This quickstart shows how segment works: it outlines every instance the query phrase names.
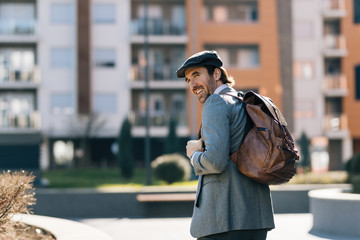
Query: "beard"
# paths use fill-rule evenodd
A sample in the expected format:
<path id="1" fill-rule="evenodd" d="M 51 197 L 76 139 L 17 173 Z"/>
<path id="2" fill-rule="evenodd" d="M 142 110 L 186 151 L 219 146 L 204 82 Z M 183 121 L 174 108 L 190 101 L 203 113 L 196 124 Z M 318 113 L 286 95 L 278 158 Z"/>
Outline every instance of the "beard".
<path id="1" fill-rule="evenodd" d="M 216 89 L 217 87 L 215 79 L 214 80 L 213 76 L 209 76 L 209 78 L 206 83 L 202 86 L 200 87 L 201 91 L 200 94 L 195 94 L 201 104 L 204 104 L 208 97 L 212 95 Z"/>

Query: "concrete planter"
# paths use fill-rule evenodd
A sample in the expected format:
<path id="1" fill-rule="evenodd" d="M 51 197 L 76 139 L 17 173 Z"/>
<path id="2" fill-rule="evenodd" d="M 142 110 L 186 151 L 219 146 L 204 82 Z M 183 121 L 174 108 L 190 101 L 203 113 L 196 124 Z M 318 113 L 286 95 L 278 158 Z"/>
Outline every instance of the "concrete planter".
<path id="1" fill-rule="evenodd" d="M 104 233 L 94 228 L 84 224 L 77 222 L 58 218 L 35 215 L 18 214 L 14 216 L 13 220 L 18 220 L 27 224 L 41 228 L 51 233 L 55 236 L 57 240 L 111 240 L 111 237 Z"/>
<path id="2" fill-rule="evenodd" d="M 346 190 L 340 189 L 328 189 L 314 190 L 309 192 L 310 202 L 310 211 L 313 215 L 313 230 L 333 234 L 344 236 L 360 237 L 360 194 L 355 194 L 349 193 L 350 187 Z"/>

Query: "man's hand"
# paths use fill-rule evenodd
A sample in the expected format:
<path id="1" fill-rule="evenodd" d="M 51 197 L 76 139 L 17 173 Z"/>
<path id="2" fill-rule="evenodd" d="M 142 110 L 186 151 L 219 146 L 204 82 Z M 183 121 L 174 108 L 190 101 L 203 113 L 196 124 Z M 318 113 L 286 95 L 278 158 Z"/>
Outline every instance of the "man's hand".
<path id="1" fill-rule="evenodd" d="M 187 155 L 190 159 L 192 155 L 192 154 L 197 151 L 203 152 L 201 151 L 203 151 L 202 144 L 203 146 L 203 142 L 200 138 L 200 140 L 191 140 L 187 142 L 186 151 L 187 149 Z"/>

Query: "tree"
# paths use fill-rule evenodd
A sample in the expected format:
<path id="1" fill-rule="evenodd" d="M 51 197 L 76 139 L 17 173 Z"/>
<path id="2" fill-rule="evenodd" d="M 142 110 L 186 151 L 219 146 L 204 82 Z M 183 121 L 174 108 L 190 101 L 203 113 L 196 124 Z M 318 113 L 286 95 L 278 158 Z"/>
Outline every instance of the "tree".
<path id="1" fill-rule="evenodd" d="M 310 151 L 309 146 L 310 148 L 310 141 L 304 132 L 303 132 L 299 140 L 298 139 L 298 143 L 300 147 L 300 155 L 301 153 L 300 160 L 301 158 L 300 165 L 304 168 L 310 168 L 311 166 Z"/>
<path id="2" fill-rule="evenodd" d="M 96 136 L 101 129 L 105 124 L 106 121 L 100 118 L 100 115 L 96 113 L 89 113 L 87 114 L 79 114 L 77 119 L 70 119 L 70 126 L 69 130 L 71 135 L 75 137 L 75 139 L 79 139 L 79 147 L 75 154 L 77 158 L 75 161 L 75 167 L 86 167 L 91 166 L 92 157 L 91 152 L 90 144 L 91 137 Z"/>
<path id="3" fill-rule="evenodd" d="M 127 117 L 123 122 L 122 125 L 117 141 L 118 145 L 118 151 L 117 158 L 118 164 L 120 168 L 121 174 L 124 178 L 130 179 L 133 175 L 134 169 L 134 158 L 132 150 L 133 144 L 133 140 L 131 134 L 131 124 Z"/>
<path id="4" fill-rule="evenodd" d="M 173 118 L 171 118 L 169 125 L 169 132 L 167 137 L 165 140 L 165 147 L 164 152 L 170 154 L 170 153 L 174 153 L 178 151 L 178 139 L 176 133 L 177 123 L 175 119 Z"/>

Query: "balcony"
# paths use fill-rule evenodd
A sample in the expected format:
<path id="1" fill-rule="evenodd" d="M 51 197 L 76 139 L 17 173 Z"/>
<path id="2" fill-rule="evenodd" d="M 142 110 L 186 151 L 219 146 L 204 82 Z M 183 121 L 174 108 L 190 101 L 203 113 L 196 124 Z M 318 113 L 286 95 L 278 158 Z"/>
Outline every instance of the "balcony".
<path id="1" fill-rule="evenodd" d="M 150 65 L 148 70 L 149 72 L 149 81 L 150 79 L 149 88 L 166 89 L 170 89 L 168 88 L 177 89 L 186 89 L 186 84 L 183 80 L 176 77 L 176 70 L 179 66 L 165 64 L 161 66 L 159 65 Z M 131 84 L 132 88 L 136 88 L 143 89 L 145 85 L 145 81 L 144 70 L 140 65 L 134 64 L 131 69 L 131 77 L 132 81 Z"/>
<path id="2" fill-rule="evenodd" d="M 0 88 L 36 88 L 38 85 L 40 81 L 40 70 L 38 67 L 34 67 L 31 69 L 23 70 L 10 68 L 3 65 L 0 65 Z"/>
<path id="3" fill-rule="evenodd" d="M 324 46 L 323 51 L 325 56 L 330 57 L 345 57 L 347 54 L 346 44 L 346 40 L 345 36 L 339 35 L 333 35 L 329 34 L 324 36 L 324 40 L 323 42 Z"/>
<path id="4" fill-rule="evenodd" d="M 148 22 L 148 34 L 151 35 L 175 35 L 177 36 L 186 34 L 185 24 L 181 25 L 179 25 L 175 24 L 170 21 L 159 18 L 160 19 L 149 19 Z M 145 24 L 144 19 L 133 19 L 131 22 L 131 31 L 132 35 L 144 35 L 145 33 Z M 183 22 L 185 23 L 185 18 Z"/>
<path id="5" fill-rule="evenodd" d="M 324 128 L 325 132 L 328 137 L 333 139 L 344 138 L 349 135 L 347 116 L 343 113 L 335 114 L 334 112 L 333 114 L 329 114 L 325 115 L 324 122 Z"/>
<path id="6" fill-rule="evenodd" d="M 163 113 L 156 113 L 152 112 L 150 115 L 150 135 L 153 137 L 163 137 L 167 136 L 168 132 L 169 116 L 171 114 Z M 131 111 L 131 119 L 133 126 L 132 135 L 137 137 L 141 137 L 145 136 L 146 132 L 145 123 L 146 119 L 145 118 L 145 113 L 135 110 Z M 173 115 L 177 122 L 177 136 L 188 136 L 188 129 L 186 119 L 186 113 L 180 112 Z"/>
<path id="7" fill-rule="evenodd" d="M 346 11 L 345 4 L 345 0 L 323 0 L 323 16 L 326 18 L 339 18 L 346 17 Z"/>
<path id="8" fill-rule="evenodd" d="M 343 74 L 328 74 L 324 76 L 323 89 L 326 96 L 333 97 L 342 97 L 347 95 L 348 93 L 347 84 L 347 80 L 345 75 Z"/>
<path id="9" fill-rule="evenodd" d="M 338 18 L 345 17 L 346 15 L 345 0 L 323 0 L 323 16 L 326 18 Z"/>
<path id="10" fill-rule="evenodd" d="M 10 114 L 3 111 L 0 115 L 0 131 L 16 132 L 20 130 L 40 130 L 40 116 L 38 112 L 36 111 L 30 113 Z"/>
<path id="11" fill-rule="evenodd" d="M 1 19 L 0 17 L 0 42 L 35 42 L 36 40 L 37 28 L 37 20 L 33 19 L 29 20 L 9 19 Z"/>
<path id="12" fill-rule="evenodd" d="M 149 37 L 148 39 L 149 43 L 166 44 L 186 44 L 187 40 L 185 25 L 177 25 L 169 21 L 161 19 L 148 19 L 148 31 Z M 145 25 L 143 19 L 137 19 L 131 21 L 131 43 L 144 43 Z"/>

